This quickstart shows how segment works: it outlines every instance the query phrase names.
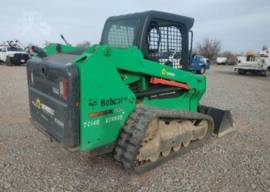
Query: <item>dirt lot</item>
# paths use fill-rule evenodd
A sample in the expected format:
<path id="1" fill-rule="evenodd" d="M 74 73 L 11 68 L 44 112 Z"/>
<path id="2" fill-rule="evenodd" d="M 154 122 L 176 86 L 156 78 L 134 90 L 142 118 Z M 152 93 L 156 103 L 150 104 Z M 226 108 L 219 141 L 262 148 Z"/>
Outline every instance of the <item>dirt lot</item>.
<path id="1" fill-rule="evenodd" d="M 214 66 L 208 73 L 208 90 L 203 102 L 205 104 L 225 108 L 232 110 L 237 131 L 220 139 L 214 139 L 207 145 L 168 162 L 157 168 L 143 175 L 131 175 L 126 173 L 119 164 L 112 160 L 111 155 L 105 155 L 91 159 L 88 154 L 71 153 L 62 148 L 57 143 L 52 143 L 32 126 L 29 120 L 25 67 L 12 67 L 0 66 L 0 191 L 54 191 L 58 192 L 65 191 L 229 191 L 270 191 L 270 77 L 250 76 L 240 76 L 232 71 L 232 67 Z"/>

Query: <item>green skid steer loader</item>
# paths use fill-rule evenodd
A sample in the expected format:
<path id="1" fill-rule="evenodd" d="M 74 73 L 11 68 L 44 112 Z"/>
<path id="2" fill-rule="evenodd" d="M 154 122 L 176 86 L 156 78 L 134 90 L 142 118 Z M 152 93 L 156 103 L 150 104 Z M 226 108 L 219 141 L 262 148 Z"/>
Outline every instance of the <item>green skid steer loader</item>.
<path id="1" fill-rule="evenodd" d="M 210 107 L 200 105 L 200 101 L 206 90 L 206 77 L 202 75 L 197 75 L 190 72 L 190 57 L 192 41 L 192 34 L 190 30 L 193 25 L 194 19 L 188 17 L 156 11 L 145 12 L 112 17 L 108 18 L 105 24 L 100 43 L 84 49 L 67 44 L 51 44 L 44 48 L 33 47 L 36 56 L 27 62 L 27 70 L 30 112 L 34 124 L 44 133 L 73 151 L 89 151 L 91 155 L 96 155 L 113 152 L 115 159 L 123 164 L 126 169 L 137 172 L 143 172 L 176 155 L 187 151 L 201 145 L 213 135 L 220 136 L 232 130 L 233 124 L 230 112 Z"/>

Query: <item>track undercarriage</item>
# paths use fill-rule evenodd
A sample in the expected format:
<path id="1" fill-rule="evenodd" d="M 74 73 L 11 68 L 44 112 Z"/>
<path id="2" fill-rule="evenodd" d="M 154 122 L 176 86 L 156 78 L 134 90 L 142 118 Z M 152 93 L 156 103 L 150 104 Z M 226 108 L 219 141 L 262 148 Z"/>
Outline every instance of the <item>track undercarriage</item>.
<path id="1" fill-rule="evenodd" d="M 213 133 L 213 120 L 210 116 L 200 113 L 185 112 L 161 110 L 142 108 L 138 108 L 128 119 L 119 138 L 115 151 L 114 158 L 122 163 L 126 169 L 137 172 L 143 172 L 156 166 L 163 161 L 169 159 L 179 153 L 188 151 L 192 148 L 199 146 L 207 139 L 207 137 Z"/>

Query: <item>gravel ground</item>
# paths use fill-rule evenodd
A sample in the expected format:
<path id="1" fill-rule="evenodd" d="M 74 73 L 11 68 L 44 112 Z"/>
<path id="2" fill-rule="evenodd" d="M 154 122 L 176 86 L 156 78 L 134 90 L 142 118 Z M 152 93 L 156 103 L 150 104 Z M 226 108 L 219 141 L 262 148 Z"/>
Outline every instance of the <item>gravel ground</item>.
<path id="1" fill-rule="evenodd" d="M 212 139 L 210 143 L 201 148 L 174 159 L 143 175 L 130 175 L 108 155 L 90 158 L 88 154 L 80 154 L 68 152 L 57 144 L 51 142 L 33 127 L 29 121 L 25 67 L 12 67 L 0 66 L 0 191 L 54 191 L 58 192 L 65 191 L 195 191 L 208 191 L 270 191 L 270 101 L 270 78 L 250 75 L 240 76 L 232 71 L 232 67 L 220 66 L 213 66 L 207 75 L 208 79 L 208 87 L 206 96 L 203 100 L 204 104 L 225 108 L 231 110 L 235 121 L 236 132 L 219 139 Z"/>

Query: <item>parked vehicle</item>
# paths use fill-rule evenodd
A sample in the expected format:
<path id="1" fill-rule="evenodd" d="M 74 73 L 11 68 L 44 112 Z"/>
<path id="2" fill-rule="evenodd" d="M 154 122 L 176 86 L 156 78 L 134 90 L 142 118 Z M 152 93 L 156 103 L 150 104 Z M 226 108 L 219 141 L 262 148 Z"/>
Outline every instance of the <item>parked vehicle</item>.
<path id="1" fill-rule="evenodd" d="M 261 50 L 259 54 L 249 51 L 247 52 L 245 57 L 243 56 L 238 57 L 238 63 L 234 70 L 238 72 L 238 74 L 244 75 L 249 72 L 252 73 L 261 74 L 265 76 L 268 76 L 270 71 L 270 58 L 269 50 Z"/>
<path id="2" fill-rule="evenodd" d="M 191 70 L 198 74 L 203 74 L 210 68 L 209 61 L 208 59 L 203 57 L 203 56 L 198 55 L 194 55 L 192 58 Z"/>
<path id="3" fill-rule="evenodd" d="M 217 57 L 216 62 L 216 64 L 221 65 L 226 65 L 228 63 L 228 59 L 225 57 Z"/>
<path id="4" fill-rule="evenodd" d="M 12 41 L 10 41 L 6 44 L 2 45 L 0 45 L 0 62 L 2 62 L 9 66 L 14 65 L 18 65 L 25 64 L 30 57 L 30 55 L 21 47 L 17 44 Z"/>

